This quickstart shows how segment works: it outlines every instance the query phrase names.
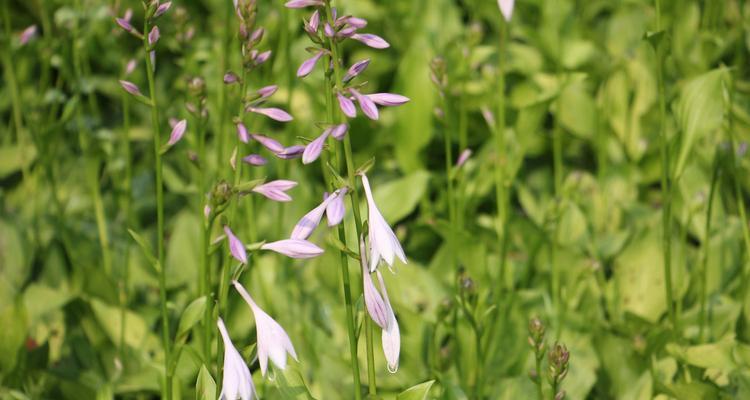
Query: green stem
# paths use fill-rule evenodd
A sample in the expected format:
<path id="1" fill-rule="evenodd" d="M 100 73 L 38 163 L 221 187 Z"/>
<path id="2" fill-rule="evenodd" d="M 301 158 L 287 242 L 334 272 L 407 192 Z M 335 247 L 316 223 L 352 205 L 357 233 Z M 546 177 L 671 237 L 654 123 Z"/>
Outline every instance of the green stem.
<path id="1" fill-rule="evenodd" d="M 706 220 L 704 232 L 705 237 L 702 246 L 703 254 L 701 272 L 700 312 L 699 317 L 699 342 L 702 343 L 704 339 L 704 332 L 706 325 L 706 308 L 707 286 L 708 275 L 707 275 L 710 250 L 711 224 L 713 204 L 720 174 L 719 164 L 717 155 L 715 153 L 713 163 L 713 169 L 708 200 L 707 209 Z"/>
<path id="2" fill-rule="evenodd" d="M 495 185 L 496 197 L 497 223 L 496 228 L 500 253 L 500 263 L 498 275 L 498 287 L 502 290 L 505 282 L 507 254 L 505 245 L 507 233 L 508 197 L 506 185 L 506 167 L 507 165 L 505 135 L 506 122 L 505 113 L 505 73 L 504 69 L 508 31 L 508 25 L 503 18 L 500 18 L 500 24 L 498 70 L 498 98 L 496 124 L 494 132 L 496 149 L 497 164 L 495 168 Z"/>
<path id="3" fill-rule="evenodd" d="M 538 393 L 539 400 L 543 400 L 544 399 L 542 383 L 542 377 L 541 373 L 542 373 L 541 363 L 543 357 L 540 357 L 540 355 L 535 353 L 535 368 L 536 378 L 534 381 L 536 385 Z"/>
<path id="4" fill-rule="evenodd" d="M 155 163 L 155 179 L 157 226 L 157 249 L 159 268 L 159 282 L 163 348 L 164 346 L 165 378 L 163 394 L 167 400 L 172 399 L 172 378 L 173 372 L 170 367 L 171 357 L 171 346 L 167 300 L 165 255 L 164 246 L 164 201 L 162 172 L 161 141 L 159 126 L 158 106 L 156 96 L 154 71 L 149 52 L 148 34 L 149 30 L 149 23 L 147 19 L 144 23 L 144 38 L 143 42 L 144 52 L 151 105 L 151 114 Z"/>
<path id="5" fill-rule="evenodd" d="M 123 191 L 122 208 L 126 226 L 130 226 L 132 222 L 131 202 L 132 196 L 132 170 L 130 140 L 130 102 L 129 95 L 123 91 L 121 99 L 123 110 L 123 122 L 122 139 L 123 157 L 125 161 L 125 177 L 122 190 Z M 119 284 L 119 297 L 121 312 L 121 321 L 125 321 L 128 298 L 127 288 L 129 281 L 129 246 L 126 241 L 123 254 L 123 265 L 121 273 L 121 280 Z M 125 346 L 125 325 L 123 322 L 120 328 L 120 354 L 121 360 L 124 356 Z"/>
<path id="6" fill-rule="evenodd" d="M 211 357 L 211 343 L 213 331 L 212 312 L 210 297 L 209 243 L 210 230 L 211 226 L 208 220 L 204 215 L 203 209 L 206 204 L 206 173 L 208 166 L 206 152 L 206 131 L 204 126 L 202 117 L 197 115 L 193 118 L 197 129 L 198 145 L 198 203 L 197 205 L 199 216 L 202 222 L 201 227 L 201 256 L 199 268 L 199 292 L 206 302 L 203 319 L 203 326 L 202 345 L 205 365 L 209 368 Z"/>

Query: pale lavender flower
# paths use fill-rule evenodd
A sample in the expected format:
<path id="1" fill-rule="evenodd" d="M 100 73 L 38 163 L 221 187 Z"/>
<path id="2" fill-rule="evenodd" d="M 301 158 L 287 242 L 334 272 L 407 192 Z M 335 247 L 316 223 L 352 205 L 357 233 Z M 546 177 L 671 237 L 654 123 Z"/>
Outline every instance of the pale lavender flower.
<path id="1" fill-rule="evenodd" d="M 347 124 L 339 124 L 331 128 L 331 136 L 335 139 L 340 141 L 343 140 L 343 139 L 347 132 L 349 128 Z"/>
<path id="2" fill-rule="evenodd" d="M 130 81 L 120 80 L 119 82 L 125 91 L 126 91 L 130 94 L 136 96 L 142 96 L 142 94 L 138 86 Z"/>
<path id="3" fill-rule="evenodd" d="M 276 180 L 255 187 L 251 190 L 272 200 L 282 202 L 287 202 L 293 199 L 285 192 L 296 186 L 297 182 L 286 180 Z"/>
<path id="4" fill-rule="evenodd" d="M 365 70 L 369 65 L 371 59 L 366 59 L 355 63 L 348 70 L 343 79 L 344 82 L 348 82 L 357 76 Z"/>
<path id="5" fill-rule="evenodd" d="M 481 111 L 482 115 L 485 120 L 485 121 L 490 128 L 494 128 L 495 126 L 495 120 L 493 112 L 488 108 L 484 105 L 481 109 Z"/>
<path id="6" fill-rule="evenodd" d="M 263 135 L 257 134 L 251 134 L 250 136 L 272 152 L 277 153 L 282 152 L 286 149 L 281 143 L 269 137 Z"/>
<path id="7" fill-rule="evenodd" d="M 503 16 L 507 22 L 511 22 L 510 21 L 512 17 L 514 6 L 514 0 L 498 0 L 498 5 L 501 12 Z"/>
<path id="8" fill-rule="evenodd" d="M 373 101 L 368 97 L 361 94 L 360 92 L 353 88 L 348 89 L 352 94 L 359 104 L 360 108 L 367 117 L 373 120 L 379 120 L 379 113 L 377 107 Z"/>
<path id="9" fill-rule="evenodd" d="M 274 120 L 282 122 L 286 122 L 291 121 L 293 117 L 285 111 L 281 109 L 272 107 L 270 108 L 263 108 L 255 107 L 249 106 L 251 107 L 247 107 L 246 111 L 264 115 Z"/>
<path id="10" fill-rule="evenodd" d="M 338 197 L 338 193 L 334 191 L 334 194 L 326 198 L 321 203 L 306 214 L 297 222 L 290 236 L 290 239 L 301 240 L 306 240 L 313 232 L 318 225 L 319 225 L 323 215 L 326 211 L 329 204 Z"/>
<path id="11" fill-rule="evenodd" d="M 249 154 L 251 155 L 245 156 L 242 160 L 246 163 L 255 166 L 261 166 L 266 164 L 267 160 L 263 157 L 261 155 L 255 154 Z"/>
<path id="12" fill-rule="evenodd" d="M 371 273 L 368 269 L 368 263 L 366 255 L 366 247 L 364 240 L 360 240 L 360 262 L 362 270 L 363 280 L 363 295 L 367 311 L 373 321 L 382 329 L 387 329 L 389 320 L 388 308 L 383 298 L 376 288 L 371 277 Z"/>
<path id="13" fill-rule="evenodd" d="M 277 85 L 270 85 L 263 87 L 255 92 L 259 95 L 264 99 L 269 97 L 275 93 L 277 91 L 278 87 Z"/>
<path id="14" fill-rule="evenodd" d="M 307 32 L 314 35 L 317 31 L 319 27 L 320 19 L 320 14 L 318 10 L 315 10 L 311 16 L 309 21 L 304 22 L 304 27 Z"/>
<path id="15" fill-rule="evenodd" d="M 158 18 L 167 12 L 170 8 L 173 2 L 169 1 L 164 3 L 163 3 L 158 6 L 154 14 L 154 18 Z"/>
<path id="16" fill-rule="evenodd" d="M 118 25 L 124 30 L 129 33 L 132 33 L 137 32 L 134 27 L 130 24 L 129 20 L 128 20 L 124 18 L 116 18 L 115 20 Z"/>
<path id="17" fill-rule="evenodd" d="M 336 33 L 336 36 L 339 37 L 348 38 L 355 34 L 357 30 L 357 28 L 351 27 L 345 27 Z"/>
<path id="18" fill-rule="evenodd" d="M 302 145 L 293 145 L 285 148 L 283 151 L 276 153 L 276 155 L 278 158 L 287 160 L 301 157 L 306 147 Z"/>
<path id="19" fill-rule="evenodd" d="M 243 123 L 241 122 L 240 122 L 236 124 L 236 129 L 239 140 L 244 143 L 248 143 L 249 141 L 249 135 L 247 129 Z"/>
<path id="20" fill-rule="evenodd" d="M 403 263 L 407 263 L 406 257 L 398 239 L 378 209 L 373 197 L 368 179 L 365 174 L 360 174 L 365 191 L 368 208 L 368 221 L 369 231 L 368 235 L 370 251 L 370 271 L 372 272 L 376 270 L 381 259 L 386 262 L 389 268 L 393 266 L 394 258 L 399 258 Z"/>
<path id="21" fill-rule="evenodd" d="M 271 50 L 270 50 L 257 54 L 257 56 L 253 57 L 254 62 L 258 65 L 265 63 L 270 57 L 271 55 Z"/>
<path id="22" fill-rule="evenodd" d="M 252 42 L 259 42 L 262 38 L 265 32 L 265 28 L 260 27 L 255 30 L 252 33 L 249 40 Z"/>
<path id="23" fill-rule="evenodd" d="M 158 27 L 159 26 L 154 26 L 148 35 L 148 39 L 149 45 L 154 46 L 158 41 L 160 37 L 160 31 Z"/>
<path id="24" fill-rule="evenodd" d="M 268 243 L 261 246 L 261 249 L 273 251 L 291 258 L 302 259 L 313 258 L 320 255 L 325 251 L 316 245 L 306 240 L 285 239 L 274 242 Z"/>
<path id="25" fill-rule="evenodd" d="M 345 214 L 345 206 L 344 202 L 345 196 L 348 190 L 346 187 L 344 187 L 335 192 L 332 196 L 336 197 L 329 202 L 326 208 L 326 215 L 328 222 L 328 226 L 330 227 L 338 225 L 343 219 Z M 326 199 L 328 198 L 326 195 Z"/>
<path id="26" fill-rule="evenodd" d="M 356 34 L 356 33 L 351 36 L 352 39 L 359 41 L 368 46 L 372 48 L 379 49 L 384 49 L 390 47 L 390 44 L 382 38 L 376 35 L 372 34 Z"/>
<path id="27" fill-rule="evenodd" d="M 320 136 L 311 142 L 306 146 L 302 156 L 302 160 L 303 164 L 309 164 L 315 161 L 320 155 L 322 151 L 324 144 L 331 132 L 331 128 L 326 128 Z"/>
<path id="28" fill-rule="evenodd" d="M 322 50 L 317 52 L 310 58 L 304 61 L 300 66 L 297 71 L 297 77 L 305 77 L 310 74 L 317 63 L 324 53 Z"/>
<path id="29" fill-rule="evenodd" d="M 224 232 L 227 238 L 232 256 L 243 264 L 247 264 L 247 255 L 244 244 L 235 236 L 229 227 L 226 224 L 224 227 Z"/>
<path id="30" fill-rule="evenodd" d="M 252 310 L 255 319 L 257 336 L 257 353 L 262 375 L 266 374 L 269 357 L 278 369 L 285 370 L 287 362 L 287 353 L 298 362 L 297 355 L 289 337 L 283 328 L 272 318 L 259 307 L 247 291 L 237 280 L 232 281 L 235 288 L 240 294 Z"/>
<path id="31" fill-rule="evenodd" d="M 174 125 L 169 138 L 167 145 L 171 146 L 178 142 L 183 137 L 186 130 L 187 124 L 187 119 L 182 119 Z"/>
<path id="32" fill-rule="evenodd" d="M 217 324 L 224 344 L 224 358 L 222 390 L 219 399 L 226 400 L 232 399 L 251 400 L 255 399 L 255 390 L 252 378 L 249 369 L 241 355 L 233 344 L 222 319 L 218 318 Z"/>
<path id="33" fill-rule="evenodd" d="M 366 27 L 368 22 L 364 19 L 352 16 L 347 16 L 349 17 L 342 17 L 341 20 L 345 23 L 354 28 L 360 29 Z"/>
<path id="34" fill-rule="evenodd" d="M 394 373 L 398 370 L 400 350 L 400 329 L 388 297 L 384 281 L 380 272 L 381 271 L 376 271 L 379 281 L 381 292 L 383 296 L 387 310 L 387 328 L 382 330 L 381 335 L 382 345 L 387 364 L 388 371 Z"/>
<path id="35" fill-rule="evenodd" d="M 230 71 L 229 71 L 224 75 L 223 82 L 228 85 L 233 84 L 239 82 L 240 78 L 234 73 Z"/>
<path id="36" fill-rule="evenodd" d="M 330 38 L 334 36 L 335 35 L 335 31 L 334 30 L 329 23 L 326 22 L 324 25 L 324 34 L 325 36 Z"/>
<path id="37" fill-rule="evenodd" d="M 375 93 L 366 95 L 367 97 L 375 103 L 382 106 L 398 106 L 410 101 L 409 98 L 401 95 L 389 93 Z"/>
<path id="38" fill-rule="evenodd" d="M 21 46 L 25 45 L 37 35 L 37 29 L 38 29 L 36 25 L 31 25 L 23 30 L 20 34 L 19 37 L 19 42 Z"/>
<path id="39" fill-rule="evenodd" d="M 123 19 L 129 22 L 130 21 L 131 21 L 133 14 L 133 12 L 131 8 L 127 8 L 123 16 Z"/>
<path id="40" fill-rule="evenodd" d="M 312 6 L 316 7 L 323 6 L 324 2 L 321 0 L 292 0 L 285 3 L 285 7 L 294 9 L 295 8 L 303 8 Z"/>
<path id="41" fill-rule="evenodd" d="M 356 109 L 353 102 L 348 98 L 340 93 L 337 93 L 337 97 L 339 104 L 340 108 L 345 115 L 350 118 L 354 118 L 356 115 Z"/>
<path id="42" fill-rule="evenodd" d="M 211 208 L 207 203 L 204 207 L 203 212 L 205 218 L 207 218 L 210 216 L 211 212 Z"/>
<path id="43" fill-rule="evenodd" d="M 471 156 L 472 154 L 472 150 L 470 149 L 464 149 L 460 154 L 456 162 L 456 167 L 458 168 L 462 167 Z"/>
<path id="44" fill-rule="evenodd" d="M 126 65 L 125 68 L 124 74 L 127 76 L 133 73 L 137 65 L 137 63 L 135 59 L 130 59 Z"/>

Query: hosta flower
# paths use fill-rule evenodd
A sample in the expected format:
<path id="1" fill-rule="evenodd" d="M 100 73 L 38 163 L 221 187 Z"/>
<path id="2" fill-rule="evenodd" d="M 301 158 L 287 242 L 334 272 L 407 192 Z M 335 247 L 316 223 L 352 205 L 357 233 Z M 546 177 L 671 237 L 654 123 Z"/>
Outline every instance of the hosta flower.
<path id="1" fill-rule="evenodd" d="M 285 150 L 285 147 L 279 142 L 274 139 L 268 137 L 263 135 L 257 134 L 251 134 L 250 137 L 251 137 L 269 150 L 275 153 L 281 152 Z"/>
<path id="2" fill-rule="evenodd" d="M 363 72 L 369 65 L 371 59 L 365 59 L 354 64 L 349 68 L 343 79 L 344 82 L 348 82 Z"/>
<path id="3" fill-rule="evenodd" d="M 320 19 L 320 14 L 318 10 L 315 10 L 311 16 L 309 20 L 304 22 L 304 29 L 309 33 L 315 35 L 319 27 Z"/>
<path id="4" fill-rule="evenodd" d="M 281 109 L 272 107 L 271 108 L 267 108 L 253 107 L 251 106 L 246 108 L 246 111 L 264 115 L 268 117 L 277 121 L 284 122 L 292 121 L 293 117 L 285 111 Z"/>
<path id="5" fill-rule="evenodd" d="M 318 61 L 324 54 L 322 50 L 317 52 L 310 58 L 304 61 L 300 66 L 297 71 L 297 77 L 304 77 L 310 74 L 314 68 Z"/>
<path id="6" fill-rule="evenodd" d="M 288 147 L 285 147 L 282 151 L 275 153 L 278 158 L 287 160 L 301 157 L 306 147 L 302 145 L 293 145 Z"/>
<path id="7" fill-rule="evenodd" d="M 337 93 L 337 99 L 339 103 L 339 107 L 346 116 L 353 119 L 356 115 L 356 109 L 353 102 L 349 98 L 345 96 L 340 93 Z"/>
<path id="8" fill-rule="evenodd" d="M 270 85 L 263 87 L 255 92 L 259 95 L 264 99 L 269 97 L 275 93 L 277 91 L 278 87 L 277 85 Z"/>
<path id="9" fill-rule="evenodd" d="M 503 16 L 508 23 L 511 20 L 514 7 L 514 0 L 498 0 L 498 5 Z"/>
<path id="10" fill-rule="evenodd" d="M 389 300 L 386 289 L 385 284 L 380 271 L 376 271 L 384 300 L 387 310 L 387 328 L 381 331 L 381 341 L 389 372 L 394 373 L 398 370 L 400 350 L 400 331 L 399 326 Z"/>
<path id="11" fill-rule="evenodd" d="M 125 91 L 126 91 L 130 94 L 136 96 L 142 96 L 142 94 L 138 86 L 135 84 L 131 82 L 123 80 L 120 80 L 119 82 Z"/>
<path id="12" fill-rule="evenodd" d="M 338 195 L 334 191 L 335 198 L 329 202 L 326 208 L 326 215 L 328 222 L 328 227 L 336 226 L 342 221 L 345 214 L 345 207 L 344 202 L 345 196 L 348 190 L 347 188 L 342 188 L 337 191 Z"/>
<path id="13" fill-rule="evenodd" d="M 254 187 L 252 191 L 260 194 L 272 200 L 282 202 L 292 201 L 292 198 L 285 192 L 288 190 L 296 186 L 297 182 L 286 180 L 276 180 Z"/>
<path id="14" fill-rule="evenodd" d="M 37 26 L 35 25 L 31 25 L 23 30 L 20 34 L 19 37 L 19 43 L 21 46 L 25 45 L 34 38 L 37 34 Z"/>
<path id="15" fill-rule="evenodd" d="M 303 8 L 313 6 L 323 6 L 324 4 L 325 3 L 321 0 L 292 0 L 285 3 L 285 7 L 290 8 Z"/>
<path id="16" fill-rule="evenodd" d="M 466 149 L 461 152 L 456 162 L 456 167 L 458 168 L 462 167 L 471 156 L 472 154 L 472 150 L 470 149 Z"/>
<path id="17" fill-rule="evenodd" d="M 347 124 L 340 124 L 333 127 L 332 126 L 331 132 L 331 136 L 335 139 L 340 141 L 343 140 L 343 139 L 347 132 L 349 128 Z"/>
<path id="18" fill-rule="evenodd" d="M 371 277 L 371 273 L 368 268 L 368 263 L 366 255 L 366 248 L 364 240 L 360 240 L 360 263 L 362 268 L 363 280 L 363 294 L 367 311 L 373 321 L 382 329 L 387 329 L 389 320 L 388 311 L 383 298 L 376 288 Z"/>
<path id="19" fill-rule="evenodd" d="M 257 154 L 250 154 L 244 157 L 243 157 L 242 161 L 248 164 L 255 166 L 261 166 L 266 164 L 267 160 L 263 157 Z"/>
<path id="20" fill-rule="evenodd" d="M 224 359 L 222 389 L 219 399 L 224 400 L 253 400 L 255 397 L 255 389 L 249 369 L 241 355 L 234 346 L 229 335 L 222 319 L 218 318 L 217 324 L 224 344 Z"/>
<path id="21" fill-rule="evenodd" d="M 158 18 L 167 12 L 170 8 L 173 2 L 169 1 L 164 3 L 163 3 L 158 6 L 154 14 L 154 18 Z"/>
<path id="22" fill-rule="evenodd" d="M 154 26 L 148 35 L 148 41 L 151 46 L 154 46 L 158 41 L 160 37 L 160 31 L 158 27 L 159 26 Z"/>
<path id="23" fill-rule="evenodd" d="M 398 239 L 378 209 L 373 197 L 368 179 L 365 174 L 360 174 L 365 191 L 368 208 L 368 221 L 369 231 L 368 236 L 370 252 L 370 271 L 372 272 L 376 270 L 381 259 L 386 262 L 389 267 L 393 265 L 395 257 L 398 257 L 403 263 L 407 263 L 405 255 Z"/>
<path id="24" fill-rule="evenodd" d="M 359 104 L 360 108 L 367 117 L 373 120 L 379 120 L 379 113 L 377 107 L 373 101 L 368 97 L 363 95 L 355 89 L 351 88 L 349 90 L 352 94 Z"/>
<path id="25" fill-rule="evenodd" d="M 224 84 L 230 85 L 239 82 L 240 78 L 234 73 L 230 71 L 226 73 L 225 74 L 223 80 Z"/>
<path id="26" fill-rule="evenodd" d="M 316 257 L 320 255 L 324 252 L 320 247 L 306 240 L 285 239 L 274 242 L 263 244 L 260 249 L 273 251 L 291 258 L 303 259 Z"/>
<path id="27" fill-rule="evenodd" d="M 183 137 L 186 130 L 187 124 L 187 120 L 183 119 L 174 125 L 169 138 L 167 145 L 171 146 L 178 142 Z"/>
<path id="28" fill-rule="evenodd" d="M 299 220 L 295 226 L 290 236 L 291 239 L 304 240 L 308 238 L 319 224 L 324 213 L 326 213 L 329 204 L 337 199 L 339 195 L 339 191 L 335 191 L 331 196 L 327 196 L 320 204 L 310 211 Z M 329 220 L 329 226 L 332 226 Z"/>
<path id="29" fill-rule="evenodd" d="M 306 146 L 302 156 L 302 160 L 303 164 L 309 164 L 315 161 L 320 155 L 325 144 L 326 140 L 331 133 L 332 129 L 327 127 L 320 136 L 311 142 Z"/>
<path id="30" fill-rule="evenodd" d="M 401 95 L 389 93 L 375 93 L 366 95 L 366 97 L 373 101 L 375 103 L 382 106 L 398 106 L 404 104 L 410 100 L 409 98 Z"/>
<path id="31" fill-rule="evenodd" d="M 376 35 L 372 34 L 355 34 L 351 35 L 352 39 L 359 41 L 368 46 L 372 48 L 379 49 L 383 49 L 387 48 L 391 45 L 382 38 Z"/>
<path id="32" fill-rule="evenodd" d="M 235 288 L 240 294 L 252 310 L 255 319 L 257 336 L 257 349 L 258 359 L 262 373 L 265 377 L 269 357 L 280 370 L 285 369 L 287 362 L 287 353 L 297 361 L 297 356 L 294 348 L 285 330 L 256 304 L 250 295 L 240 283 L 236 280 L 232 282 Z"/>
<path id="33" fill-rule="evenodd" d="M 229 227 L 225 225 L 224 227 L 224 231 L 227 238 L 232 256 L 237 260 L 244 264 L 247 264 L 247 255 L 246 250 L 244 245 L 234 234 Z"/>
<path id="34" fill-rule="evenodd" d="M 126 65 L 125 67 L 125 71 L 124 72 L 125 76 L 132 74 L 132 73 L 135 69 L 137 65 L 137 63 L 135 59 L 130 59 Z"/>
<path id="35" fill-rule="evenodd" d="M 246 127 L 242 122 L 238 122 L 236 125 L 236 129 L 239 140 L 244 143 L 248 143 L 249 141 L 249 135 Z"/>

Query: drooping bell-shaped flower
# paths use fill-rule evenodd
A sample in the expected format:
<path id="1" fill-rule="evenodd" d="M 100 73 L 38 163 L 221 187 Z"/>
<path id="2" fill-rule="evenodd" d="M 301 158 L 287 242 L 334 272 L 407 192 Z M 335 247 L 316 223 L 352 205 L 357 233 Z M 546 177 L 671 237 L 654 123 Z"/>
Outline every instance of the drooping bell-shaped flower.
<path id="1" fill-rule="evenodd" d="M 345 214 L 345 207 L 344 202 L 345 196 L 348 190 L 346 187 L 340 189 L 336 192 L 334 192 L 335 198 L 327 205 L 326 210 L 326 215 L 328 222 L 328 226 L 330 227 L 338 225 L 343 219 Z"/>
<path id="2" fill-rule="evenodd" d="M 268 85 L 257 90 L 256 93 L 262 97 L 264 99 L 269 97 L 275 93 L 278 89 L 278 85 Z"/>
<path id="3" fill-rule="evenodd" d="M 242 122 L 238 122 L 236 125 L 236 129 L 239 140 L 244 143 L 248 143 L 249 141 L 249 135 L 246 127 Z"/>
<path id="4" fill-rule="evenodd" d="M 389 320 L 388 311 L 382 296 L 378 291 L 373 282 L 368 266 L 366 247 L 364 240 L 360 240 L 360 263 L 362 268 L 363 280 L 363 294 L 367 311 L 373 321 L 382 329 L 387 329 Z"/>
<path id="5" fill-rule="evenodd" d="M 498 0 L 498 5 L 502 14 L 504 18 L 509 23 L 512 17 L 514 6 L 514 0 Z"/>
<path id="6" fill-rule="evenodd" d="M 331 195 L 325 198 L 321 203 L 306 214 L 297 222 L 290 236 L 291 239 L 304 240 L 310 237 L 314 230 L 319 225 L 323 215 L 326 211 L 330 203 L 335 201 L 339 194 L 338 190 Z"/>
<path id="7" fill-rule="evenodd" d="M 229 227 L 225 225 L 224 228 L 224 232 L 227 238 L 229 244 L 230 252 L 234 258 L 244 264 L 247 264 L 247 255 L 246 250 L 244 245 L 234 234 Z"/>
<path id="8" fill-rule="evenodd" d="M 381 337 L 382 345 L 389 372 L 394 373 L 398 370 L 400 350 L 400 329 L 388 297 L 384 281 L 380 271 L 376 271 L 378 278 L 382 295 L 387 309 L 387 328 L 382 330 Z"/>
<path id="9" fill-rule="evenodd" d="M 252 310 L 255 319 L 257 336 L 257 349 L 258 359 L 262 373 L 265 377 L 269 358 L 281 370 L 285 369 L 287 362 L 287 353 L 298 362 L 295 350 L 285 330 L 272 318 L 259 307 L 247 291 L 237 280 L 232 282 L 235 288 L 240 294 Z"/>
<path id="10" fill-rule="evenodd" d="M 276 180 L 254 187 L 252 191 L 260 194 L 274 201 L 285 202 L 291 201 L 293 199 L 286 192 L 297 185 L 297 182 L 286 180 Z"/>
<path id="11" fill-rule="evenodd" d="M 325 251 L 316 245 L 306 240 L 286 239 L 274 242 L 266 243 L 261 246 L 261 249 L 273 251 L 291 258 L 302 259 L 313 258 L 320 255 Z"/>
<path id="12" fill-rule="evenodd" d="M 256 396 L 253 381 L 248 367 L 241 355 L 234 346 L 222 319 L 220 317 L 217 322 L 224 346 L 224 359 L 222 388 L 219 400 L 253 400 Z"/>
<path id="13" fill-rule="evenodd" d="M 360 174 L 365 191 L 368 208 L 368 221 L 369 231 L 368 236 L 370 251 L 370 271 L 372 272 L 376 270 L 381 259 L 387 263 L 389 267 L 393 266 L 394 260 L 397 256 L 403 263 L 407 263 L 406 257 L 398 239 L 378 209 L 373 197 L 368 179 L 365 174 Z"/>

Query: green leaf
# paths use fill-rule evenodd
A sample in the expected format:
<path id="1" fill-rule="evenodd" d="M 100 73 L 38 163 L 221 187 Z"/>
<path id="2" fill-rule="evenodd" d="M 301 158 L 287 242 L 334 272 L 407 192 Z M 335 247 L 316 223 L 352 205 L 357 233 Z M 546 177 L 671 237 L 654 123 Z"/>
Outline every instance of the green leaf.
<path id="1" fill-rule="evenodd" d="M 182 211 L 173 219 L 174 223 L 173 233 L 167 245 L 166 264 L 167 287 L 174 288 L 186 284 L 195 287 L 197 283 L 200 256 L 200 231 L 202 222 L 197 215 L 188 211 Z"/>
<path id="2" fill-rule="evenodd" d="M 434 383 L 434 380 L 431 380 L 411 387 L 398 394 L 396 398 L 398 400 L 426 400 L 430 389 Z"/>
<path id="3" fill-rule="evenodd" d="M 143 346 L 149 333 L 148 327 L 145 321 L 140 315 L 128 310 L 125 311 L 125 329 L 121 330 L 123 322 L 122 314 L 122 310 L 118 307 L 110 305 L 98 299 L 91 299 L 89 302 L 97 320 L 112 343 L 116 344 L 120 343 L 121 334 L 124 330 L 124 341 L 126 345 L 135 348 L 139 348 Z"/>
<path id="4" fill-rule="evenodd" d="M 406 176 L 381 185 L 375 186 L 373 190 L 376 204 L 386 220 L 390 223 L 395 223 L 407 216 L 413 211 L 424 194 L 430 177 L 429 173 L 423 170 L 419 170 Z"/>
<path id="5" fill-rule="evenodd" d="M 206 297 L 202 296 L 191 302 L 184 310 L 180 319 L 176 336 L 178 341 L 182 339 L 202 317 L 206 308 Z"/>
<path id="6" fill-rule="evenodd" d="M 299 400 L 303 399 L 308 400 L 314 399 L 301 374 L 297 369 L 297 367 L 289 365 L 284 370 L 274 369 L 276 386 L 278 390 L 280 397 L 285 400 Z M 272 398 L 277 398 L 279 397 L 272 396 Z"/>
<path id="7" fill-rule="evenodd" d="M 131 236 L 136 242 L 139 246 L 143 252 L 143 253 L 147 259 L 156 270 L 160 269 L 159 263 L 152 251 L 151 248 L 143 237 L 132 229 L 128 229 L 128 231 Z"/>
<path id="8" fill-rule="evenodd" d="M 215 400 L 217 397 L 216 390 L 217 390 L 215 381 L 207 369 L 205 365 L 202 365 L 198 374 L 196 385 L 196 400 Z"/>
<path id="9" fill-rule="evenodd" d="M 3 178 L 15 172 L 27 167 L 36 159 L 37 153 L 36 147 L 32 145 L 21 146 L 20 143 L 16 145 L 4 146 L 0 147 L 0 178 Z"/>
<path id="10" fill-rule="evenodd" d="M 27 325 L 26 313 L 23 307 L 23 303 L 18 301 L 13 304 L 8 305 L 0 310 L 0 350 L 0 376 L 13 370 L 16 364 L 18 352 L 23 344 L 26 337 Z"/>
<path id="11" fill-rule="evenodd" d="M 16 226 L 6 221 L 0 220 L 0 307 L 10 304 L 13 300 L 18 290 L 25 281 L 29 271 L 27 265 L 25 250 L 23 243 L 23 238 Z"/>

